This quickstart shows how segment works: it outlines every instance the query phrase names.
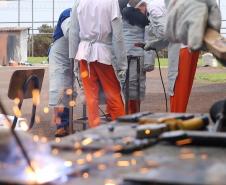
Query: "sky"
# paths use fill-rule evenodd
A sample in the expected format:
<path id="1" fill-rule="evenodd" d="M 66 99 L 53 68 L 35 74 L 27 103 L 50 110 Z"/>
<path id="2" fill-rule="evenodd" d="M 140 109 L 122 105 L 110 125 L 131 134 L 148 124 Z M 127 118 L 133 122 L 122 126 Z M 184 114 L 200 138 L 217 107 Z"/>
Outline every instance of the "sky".
<path id="1" fill-rule="evenodd" d="M 2 0 L 4 1 L 0 1 L 0 27 L 7 26 L 15 26 L 19 25 L 16 23 L 12 24 L 1 23 L 4 22 L 17 22 L 18 20 L 18 5 L 17 1 L 7 1 L 9 2 Z M 47 21 L 48 22 L 52 22 L 53 20 L 53 0 L 34 0 L 34 21 L 43 22 Z M 20 20 L 23 22 L 31 22 L 32 20 L 32 5 L 31 0 L 21 0 L 21 5 L 20 3 L 21 9 Z M 61 11 L 65 9 L 73 6 L 73 4 L 74 0 L 54 0 L 55 4 L 54 15 L 54 19 L 56 22 Z M 225 0 L 221 0 L 221 10 L 223 19 L 226 20 L 226 2 Z M 29 27 L 31 27 L 31 23 L 22 23 L 24 24 L 20 24 L 20 26 Z M 225 26 L 225 30 L 221 30 L 225 33 L 226 33 L 226 21 L 222 23 L 224 28 Z M 40 27 L 41 23 L 37 24 L 33 24 L 35 28 Z M 54 24 L 50 23 L 48 23 L 52 25 Z"/>

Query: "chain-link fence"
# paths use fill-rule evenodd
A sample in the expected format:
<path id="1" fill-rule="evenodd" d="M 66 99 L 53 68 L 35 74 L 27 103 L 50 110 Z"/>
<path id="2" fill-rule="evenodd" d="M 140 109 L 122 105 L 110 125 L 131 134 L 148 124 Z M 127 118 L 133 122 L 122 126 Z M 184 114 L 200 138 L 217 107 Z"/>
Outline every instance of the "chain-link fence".
<path id="1" fill-rule="evenodd" d="M 17 26 L 22 27 L 29 27 L 28 36 L 29 43 L 28 44 L 29 48 L 28 49 L 28 56 L 34 56 L 34 40 L 35 36 L 40 35 L 47 35 L 51 36 L 53 31 L 47 32 L 40 32 L 39 28 L 45 24 L 51 26 L 53 29 L 56 24 L 59 15 L 62 10 L 69 7 L 72 7 L 73 3 L 73 0 L 67 0 L 69 1 L 61 0 L 12 0 L 10 1 L 0 1 L 1 2 L 7 2 L 11 6 L 4 8 L 6 9 L 1 8 L 1 14 L 3 15 L 9 12 L 14 12 L 14 15 L 6 16 L 5 15 L 5 19 L 0 18 L 0 27 L 6 26 L 13 27 Z M 226 16 L 224 14 L 222 22 L 222 31 L 221 29 L 222 34 L 226 35 Z M 226 8 L 226 4 L 223 0 L 218 0 L 218 4 L 223 12 Z M 4 4 L 0 4 L 0 9 L 2 5 L 5 6 Z M 10 21 L 10 17 L 12 17 Z"/>

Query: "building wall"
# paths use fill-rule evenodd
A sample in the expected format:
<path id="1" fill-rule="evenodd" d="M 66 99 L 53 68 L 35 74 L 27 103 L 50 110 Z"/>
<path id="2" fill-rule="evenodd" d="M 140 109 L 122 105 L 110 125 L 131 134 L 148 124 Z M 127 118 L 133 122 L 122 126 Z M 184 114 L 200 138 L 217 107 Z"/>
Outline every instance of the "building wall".
<path id="1" fill-rule="evenodd" d="M 21 30 L 17 31 L 1 31 L 0 34 L 0 65 L 8 65 L 10 61 L 14 61 L 20 63 L 18 62 L 23 62 L 27 61 L 27 50 L 28 34 L 27 30 Z"/>

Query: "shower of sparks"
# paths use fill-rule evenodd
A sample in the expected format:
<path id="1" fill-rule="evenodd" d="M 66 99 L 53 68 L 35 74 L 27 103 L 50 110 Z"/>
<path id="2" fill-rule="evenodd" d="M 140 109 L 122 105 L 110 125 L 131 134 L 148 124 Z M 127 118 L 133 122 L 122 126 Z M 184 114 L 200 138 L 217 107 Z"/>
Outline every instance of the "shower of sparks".
<path id="1" fill-rule="evenodd" d="M 41 140 L 42 143 L 47 143 L 48 141 L 49 140 L 45 137 L 42 137 Z"/>
<path id="2" fill-rule="evenodd" d="M 33 141 L 36 142 L 40 141 L 39 140 L 39 136 L 38 135 L 34 135 L 33 137 Z"/>
<path id="3" fill-rule="evenodd" d="M 27 122 L 25 121 L 21 121 L 20 124 L 22 130 L 24 131 L 28 131 L 29 128 Z"/>
<path id="4" fill-rule="evenodd" d="M 117 164 L 118 167 L 126 167 L 130 166 L 130 162 L 128 161 L 118 161 Z"/>
<path id="5" fill-rule="evenodd" d="M 58 155 L 59 154 L 59 150 L 57 149 L 53 149 L 52 152 L 53 155 Z"/>
<path id="6" fill-rule="evenodd" d="M 81 78 L 85 78 L 88 77 L 88 71 L 85 71 L 81 73 Z"/>
<path id="7" fill-rule="evenodd" d="M 17 106 L 20 102 L 20 99 L 19 98 L 15 98 L 14 101 L 14 102 Z"/>
<path id="8" fill-rule="evenodd" d="M 60 143 L 61 141 L 61 139 L 60 138 L 56 138 L 55 141 L 56 143 Z"/>
<path id="9" fill-rule="evenodd" d="M 65 161 L 64 164 L 66 167 L 71 167 L 73 165 L 72 161 Z"/>
<path id="10" fill-rule="evenodd" d="M 87 162 L 83 159 L 79 159 L 76 161 L 78 165 L 83 165 Z"/>
<path id="11" fill-rule="evenodd" d="M 97 168 L 99 169 L 97 170 L 103 171 L 107 169 L 107 166 L 104 164 L 99 164 Z"/>
<path id="12" fill-rule="evenodd" d="M 18 106 L 13 106 L 13 112 L 16 117 L 21 117 L 22 115 L 21 111 Z"/>
<path id="13" fill-rule="evenodd" d="M 73 100 L 69 102 L 69 106 L 72 107 L 76 106 L 76 102 Z"/>
<path id="14" fill-rule="evenodd" d="M 40 91 L 37 89 L 36 89 L 32 91 L 32 98 L 33 104 L 37 106 L 38 105 L 40 104 Z"/>
<path id="15" fill-rule="evenodd" d="M 35 117 L 35 121 L 37 124 L 41 123 L 41 119 L 40 116 L 36 115 Z"/>
<path id="16" fill-rule="evenodd" d="M 66 95 L 70 96 L 70 94 L 71 96 L 73 92 L 72 89 L 70 89 L 70 88 L 66 90 Z"/>
<path id="17" fill-rule="evenodd" d="M 117 185 L 117 184 L 114 180 L 110 179 L 106 179 L 104 185 Z"/>
<path id="18" fill-rule="evenodd" d="M 50 113 L 49 112 L 49 108 L 48 107 L 44 107 L 43 112 L 46 114 Z"/>
<path id="19" fill-rule="evenodd" d="M 86 146 L 92 143 L 93 142 L 92 138 L 87 138 L 83 140 L 82 143 L 83 146 Z"/>
<path id="20" fill-rule="evenodd" d="M 84 173 L 82 174 L 84 175 L 82 175 L 84 179 L 85 179 L 89 178 L 89 174 L 86 172 Z"/>

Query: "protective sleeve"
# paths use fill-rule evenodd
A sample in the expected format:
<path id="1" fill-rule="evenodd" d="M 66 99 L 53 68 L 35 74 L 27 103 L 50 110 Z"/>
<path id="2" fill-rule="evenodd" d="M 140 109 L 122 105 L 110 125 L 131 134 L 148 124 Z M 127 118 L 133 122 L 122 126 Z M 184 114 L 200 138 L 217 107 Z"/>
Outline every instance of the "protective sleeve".
<path id="1" fill-rule="evenodd" d="M 69 37 L 69 33 L 70 21 L 70 17 L 66 19 L 62 22 L 61 26 L 62 32 L 63 30 L 64 37 L 68 38 Z"/>
<path id="2" fill-rule="evenodd" d="M 166 17 L 165 13 L 163 13 L 159 15 L 157 15 L 151 11 L 149 15 L 149 19 L 150 23 L 147 28 L 148 31 L 150 36 L 148 41 L 146 41 L 147 45 L 146 43 L 145 49 L 152 48 L 156 48 L 154 49 L 160 50 L 167 47 L 169 43 L 166 37 L 165 38 L 166 21 Z M 160 12 L 160 10 L 164 11 L 163 9 L 159 9 Z"/>
<path id="3" fill-rule="evenodd" d="M 126 71 L 127 69 L 127 59 L 125 45 L 123 35 L 123 30 L 122 19 L 120 16 L 119 18 L 115 18 L 112 22 L 112 37 L 113 53 L 115 54 L 116 60 L 116 67 L 118 71 Z"/>
<path id="4" fill-rule="evenodd" d="M 75 4 L 72 9 L 71 15 L 71 19 L 69 31 L 69 58 L 73 58 L 74 59 L 77 53 L 79 44 L 80 42 L 80 36 L 79 38 L 80 28 L 78 18 L 77 8 L 79 3 L 79 0 L 77 0 L 75 3 Z"/>
<path id="5" fill-rule="evenodd" d="M 154 66 L 155 64 L 155 58 L 156 56 L 155 51 L 151 50 L 149 51 L 144 51 L 144 67 L 147 68 L 151 66 Z M 150 35 L 148 33 L 148 28 L 146 25 L 145 30 L 145 35 L 144 39 L 145 41 L 150 40 Z"/>

